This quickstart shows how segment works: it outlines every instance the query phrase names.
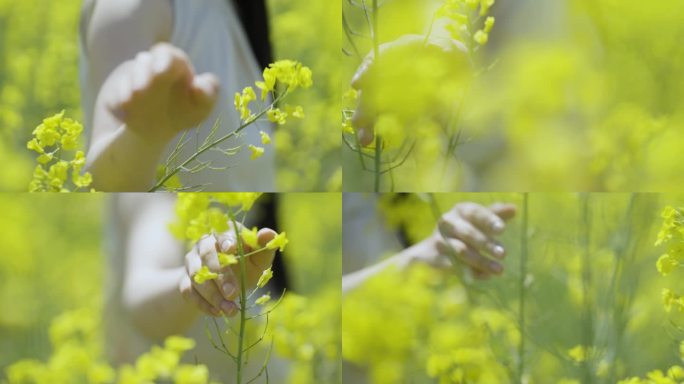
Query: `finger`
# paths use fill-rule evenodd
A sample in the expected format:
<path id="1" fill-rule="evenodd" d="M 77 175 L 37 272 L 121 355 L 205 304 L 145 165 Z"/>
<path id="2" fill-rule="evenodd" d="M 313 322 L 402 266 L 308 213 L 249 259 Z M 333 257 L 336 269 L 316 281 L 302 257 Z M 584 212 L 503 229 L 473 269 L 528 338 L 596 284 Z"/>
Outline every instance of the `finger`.
<path id="1" fill-rule="evenodd" d="M 186 254 L 185 259 L 185 265 L 186 271 L 189 276 L 193 276 L 201 269 L 202 265 L 202 261 L 197 251 L 197 247 L 194 247 L 191 251 Z"/>
<path id="2" fill-rule="evenodd" d="M 195 274 L 201 269 L 202 265 L 206 265 L 203 260 L 201 254 L 202 251 L 206 252 L 206 250 L 202 248 L 201 244 L 208 237 L 204 237 L 198 244 L 193 251 L 189 252 L 186 256 L 186 267 L 188 275 L 191 279 L 191 284 L 194 290 L 215 309 L 220 311 L 222 307 L 222 302 L 226 301 L 214 281 L 206 281 L 201 284 L 197 283 L 194 279 Z"/>
<path id="3" fill-rule="evenodd" d="M 197 308 L 201 311 L 208 315 L 213 316 L 220 316 L 220 311 L 207 302 L 193 287 L 190 275 L 184 275 L 179 284 L 179 289 L 182 297 L 187 301 L 193 304 Z"/>
<path id="4" fill-rule="evenodd" d="M 473 269 L 488 274 L 501 274 L 503 271 L 503 266 L 499 263 L 485 257 L 459 240 L 455 239 L 446 239 L 438 243 L 438 250 L 442 253 L 453 256 Z"/>
<path id="5" fill-rule="evenodd" d="M 352 125 L 356 130 L 359 142 L 362 146 L 368 146 L 374 141 L 374 119 L 371 113 L 369 113 L 368 109 L 364 102 L 363 93 L 359 97 L 359 103 L 352 117 Z"/>
<path id="6" fill-rule="evenodd" d="M 154 81 L 158 82 L 171 84 L 181 79 L 183 84 L 187 86 L 191 84 L 194 72 L 191 62 L 185 52 L 178 48 L 168 43 L 158 43 L 150 51 L 154 57 L 152 67 L 154 75 Z"/>
<path id="7" fill-rule="evenodd" d="M 517 210 L 516 206 L 512 204 L 506 203 L 495 203 L 490 206 L 490 210 L 502 219 L 502 220 L 507 221 L 515 217 Z"/>
<path id="8" fill-rule="evenodd" d="M 254 257 L 250 257 L 250 261 L 258 268 L 264 270 L 271 266 L 275 253 L 275 251 L 265 252 L 269 250 L 265 250 L 254 255 Z M 266 247 L 267 244 L 276 237 L 277 233 L 273 230 L 269 228 L 263 228 L 258 231 L 257 238 L 258 242 L 261 247 Z"/>
<path id="9" fill-rule="evenodd" d="M 230 229 L 227 231 L 216 235 L 218 246 L 219 244 L 219 250 L 224 253 L 233 253 L 235 249 L 235 234 L 233 229 Z"/>
<path id="10" fill-rule="evenodd" d="M 212 235 L 206 235 L 200 239 L 197 245 L 199 255 L 202 261 L 202 264 L 207 266 L 209 270 L 215 273 L 220 273 L 220 266 L 218 258 L 217 249 L 217 239 Z"/>
<path id="11" fill-rule="evenodd" d="M 132 86 L 133 96 L 145 90 L 149 85 L 152 74 L 152 69 L 153 57 L 151 53 L 147 51 L 143 51 L 136 56 L 133 67 L 132 82 Z"/>
<path id="12" fill-rule="evenodd" d="M 237 280 L 230 268 L 221 268 L 217 253 L 220 251 L 219 243 L 219 239 L 213 235 L 209 235 L 202 238 L 198 244 L 199 255 L 202 261 L 202 264 L 207 266 L 211 272 L 218 273 L 218 278 L 213 281 L 217 288 L 221 293 L 224 299 L 230 301 L 234 300 L 237 294 Z"/>
<path id="13" fill-rule="evenodd" d="M 239 281 L 230 266 L 225 266 L 220 268 L 221 284 L 221 289 L 226 299 L 231 300 L 235 300 L 238 295 L 238 287 Z M 230 254 L 236 254 L 234 240 L 235 236 L 233 232 L 230 230 L 217 235 L 216 238 L 219 252 Z"/>
<path id="14" fill-rule="evenodd" d="M 486 235 L 476 227 L 462 217 L 457 215 L 452 212 L 442 216 L 438 224 L 440 232 L 443 236 L 460 240 L 473 249 L 484 251 L 499 259 L 505 257 L 505 250 L 501 244 Z"/>
<path id="15" fill-rule="evenodd" d="M 231 315 L 234 308 L 234 303 L 230 300 L 225 300 L 223 293 L 219 289 L 215 281 L 206 281 L 201 284 L 198 284 L 193 278 L 191 282 L 195 291 L 216 310 L 223 312 L 227 315 Z"/>
<path id="16" fill-rule="evenodd" d="M 268 269 L 272 265 L 276 251 L 274 250 L 265 249 L 246 258 L 247 263 L 246 264 L 246 281 L 249 287 L 256 285 L 264 270 Z M 262 228 L 258 233 L 258 240 L 259 244 L 262 248 L 266 246 L 267 243 L 275 237 L 276 232 L 267 228 Z"/>
<path id="17" fill-rule="evenodd" d="M 219 92 L 219 80 L 214 74 L 206 73 L 194 77 L 191 86 L 190 94 L 191 100 L 195 105 L 202 105 L 213 104 L 217 99 Z"/>
<path id="18" fill-rule="evenodd" d="M 472 274 L 475 279 L 482 280 L 488 280 L 491 276 L 490 274 L 481 272 L 477 270 L 473 269 L 471 269 Z"/>
<path id="19" fill-rule="evenodd" d="M 489 235 L 496 235 L 502 233 L 505 229 L 505 221 L 497 215 L 491 210 L 481 205 L 474 203 L 462 203 L 455 206 L 454 211 L 467 221 L 472 223 L 483 232 Z"/>

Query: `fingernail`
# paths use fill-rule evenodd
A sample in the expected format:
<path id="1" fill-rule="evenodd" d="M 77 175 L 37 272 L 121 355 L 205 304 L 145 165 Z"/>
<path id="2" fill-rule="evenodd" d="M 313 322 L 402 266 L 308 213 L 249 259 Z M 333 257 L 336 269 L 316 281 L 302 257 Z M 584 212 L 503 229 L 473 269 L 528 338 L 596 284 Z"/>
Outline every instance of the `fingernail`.
<path id="1" fill-rule="evenodd" d="M 492 250 L 493 254 L 498 257 L 501 258 L 505 255 L 505 251 L 503 247 L 499 245 L 495 245 Z"/>
<path id="2" fill-rule="evenodd" d="M 232 241 L 227 239 L 228 240 L 224 240 L 221 244 L 221 250 L 224 252 L 228 251 L 232 245 Z"/>
<path id="3" fill-rule="evenodd" d="M 490 262 L 490 269 L 496 273 L 500 273 L 503 271 L 503 267 L 499 264 L 495 262 Z"/>
<path id="4" fill-rule="evenodd" d="M 225 295 L 228 297 L 232 297 L 232 296 L 235 292 L 235 287 L 231 284 L 227 283 L 222 286 L 224 294 Z"/>
<path id="5" fill-rule="evenodd" d="M 493 221 L 491 225 L 493 231 L 497 233 L 499 233 L 503 231 L 505 227 L 505 225 L 500 221 Z"/>

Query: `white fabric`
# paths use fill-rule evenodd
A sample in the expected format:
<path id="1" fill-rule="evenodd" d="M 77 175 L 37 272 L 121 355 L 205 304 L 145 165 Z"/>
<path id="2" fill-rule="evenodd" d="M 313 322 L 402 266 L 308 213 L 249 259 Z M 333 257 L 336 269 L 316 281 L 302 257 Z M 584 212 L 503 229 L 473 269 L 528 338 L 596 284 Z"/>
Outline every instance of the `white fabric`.
<path id="1" fill-rule="evenodd" d="M 218 136 L 231 132 L 240 125 L 239 116 L 233 107 L 233 94 L 261 78 L 261 72 L 232 3 L 225 0 L 171 0 L 173 5 L 174 23 L 170 43 L 182 49 L 188 54 L 197 73 L 211 72 L 219 77 L 221 84 L 221 91 L 216 107 L 210 117 L 197 129 L 192 131 L 187 137 L 192 139 L 179 158 L 187 158 L 209 133 L 216 119 L 220 117 L 221 125 Z M 264 156 L 256 160 L 250 160 L 249 144 L 261 146 L 259 130 L 271 133 L 271 124 L 259 123 L 246 129 L 240 139 L 227 141 L 221 148 L 233 148 L 243 144 L 241 152 L 229 158 L 219 151 L 210 151 L 201 157 L 202 161 L 210 160 L 215 168 L 230 167 L 226 170 L 207 170 L 193 174 L 184 173 L 181 178 L 185 186 L 203 186 L 206 191 L 252 191 L 271 192 L 275 190 L 275 167 L 274 144 L 269 145 Z M 89 82 L 88 59 L 82 48 L 79 73 L 81 81 L 82 102 L 87 132 L 92 130 L 92 110 L 98 90 Z M 167 151 L 172 151 L 174 142 Z"/>
<path id="2" fill-rule="evenodd" d="M 379 210 L 376 194 L 344 193 L 343 199 L 343 274 L 352 273 L 375 264 L 380 261 L 386 256 L 401 251 L 402 247 L 396 235 L 386 227 L 384 218 Z"/>

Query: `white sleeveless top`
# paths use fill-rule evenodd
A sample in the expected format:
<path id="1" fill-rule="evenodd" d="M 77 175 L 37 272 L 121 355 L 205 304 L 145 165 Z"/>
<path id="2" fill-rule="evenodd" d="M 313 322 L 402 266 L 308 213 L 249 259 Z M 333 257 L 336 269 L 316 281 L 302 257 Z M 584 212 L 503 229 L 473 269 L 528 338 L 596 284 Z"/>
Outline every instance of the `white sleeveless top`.
<path id="1" fill-rule="evenodd" d="M 233 94 L 261 78 L 261 71 L 231 0 L 170 0 L 173 5 L 173 30 L 170 43 L 187 53 L 197 73 L 213 72 L 220 79 L 221 89 L 218 101 L 210 116 L 197 130 L 193 129 L 185 138 L 192 138 L 178 159 L 186 159 L 195 152 L 195 132 L 199 133 L 198 137 L 200 145 L 218 117 L 221 122 L 217 137 L 232 131 L 240 125 L 239 116 L 233 105 Z M 225 170 L 204 170 L 195 174 L 184 173 L 180 176 L 184 186 L 206 185 L 203 189 L 209 191 L 248 191 L 275 192 L 275 165 L 274 144 L 269 144 L 264 155 L 255 161 L 250 159 L 251 152 L 246 148 L 250 144 L 261 146 L 259 130 L 271 133 L 272 127 L 270 123 L 260 122 L 245 129 L 241 138 L 223 143 L 222 148 L 227 149 L 243 145 L 242 150 L 236 155 L 228 157 L 219 151 L 209 151 L 199 158 L 211 161 L 215 168 L 229 167 Z M 79 73 L 81 84 L 82 102 L 87 138 L 92 129 L 92 111 L 98 91 L 90 82 L 88 57 L 81 45 Z M 173 141 L 162 161 L 166 159 L 177 141 Z"/>

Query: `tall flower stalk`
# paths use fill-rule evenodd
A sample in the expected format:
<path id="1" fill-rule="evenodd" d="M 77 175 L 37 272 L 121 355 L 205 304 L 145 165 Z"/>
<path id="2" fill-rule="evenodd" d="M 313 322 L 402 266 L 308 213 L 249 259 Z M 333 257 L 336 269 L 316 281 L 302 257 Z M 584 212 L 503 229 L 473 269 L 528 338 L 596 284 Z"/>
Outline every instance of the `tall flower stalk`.
<path id="1" fill-rule="evenodd" d="M 244 222 L 249 211 L 260 194 L 256 193 L 217 193 L 213 194 L 181 193 L 177 205 L 178 221 L 172 225 L 171 230 L 177 236 L 192 242 L 207 233 L 221 233 L 232 232 L 235 237 L 235 255 L 218 252 L 218 259 L 222 268 L 236 266 L 233 272 L 239 278 L 239 293 L 238 304 L 239 321 L 237 331 L 232 328 L 231 321 L 223 316 L 226 329 L 222 329 L 215 318 L 212 318 L 213 330 L 207 325 L 207 336 L 213 347 L 229 357 L 235 364 L 235 384 L 251 383 L 263 375 L 269 382 L 268 363 L 273 345 L 272 339 L 263 363 L 254 377 L 247 378 L 245 369 L 250 351 L 261 343 L 267 336 L 269 315 L 278 306 L 283 295 L 275 304 L 265 307 L 270 300 L 270 293 L 263 294 L 250 305 L 251 299 L 266 285 L 273 275 L 271 267 L 263 271 L 253 290 L 248 286 L 246 262 L 248 258 L 269 250 L 283 250 L 288 242 L 285 232 L 278 234 L 265 245 L 259 245 L 256 227 L 251 230 L 244 228 Z M 262 334 L 254 341 L 249 344 L 248 322 L 260 318 L 265 318 Z M 198 282 L 198 274 L 202 282 L 219 278 L 219 274 L 206 270 L 204 266 L 193 278 Z M 237 338 L 235 347 L 231 349 L 224 339 L 225 334 L 234 334 Z M 252 314 L 257 307 L 263 308 Z M 247 245 L 251 249 L 247 253 Z"/>
<path id="2" fill-rule="evenodd" d="M 523 193 L 522 226 L 520 236 L 520 267 L 518 281 L 519 307 L 518 310 L 518 327 L 520 331 L 520 341 L 518 346 L 517 375 L 517 383 L 523 384 L 525 371 L 525 346 L 526 334 L 525 329 L 526 325 L 525 318 L 526 292 L 527 267 L 528 247 L 528 205 L 529 193 Z"/>

